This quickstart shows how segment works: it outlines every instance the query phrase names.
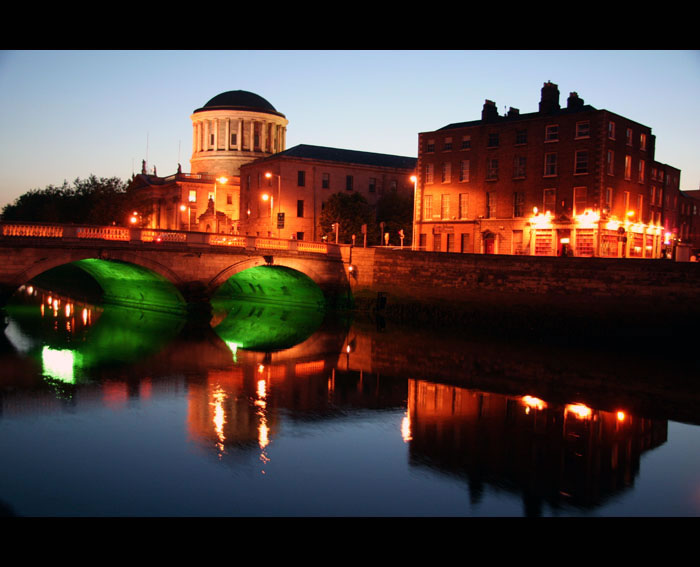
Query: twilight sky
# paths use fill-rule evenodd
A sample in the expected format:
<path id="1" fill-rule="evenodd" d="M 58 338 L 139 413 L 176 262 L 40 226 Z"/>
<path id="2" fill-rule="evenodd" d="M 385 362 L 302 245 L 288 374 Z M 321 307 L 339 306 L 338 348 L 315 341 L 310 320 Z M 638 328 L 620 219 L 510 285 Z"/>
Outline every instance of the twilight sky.
<path id="1" fill-rule="evenodd" d="M 700 51 L 4 51 L 0 52 L 0 209 L 26 191 L 90 176 L 127 178 L 140 171 L 142 158 L 162 176 L 176 172 L 178 161 L 187 173 L 192 147 L 191 113 L 220 92 L 245 89 L 263 97 L 288 118 L 287 148 L 303 143 L 416 157 L 418 132 L 434 130 L 450 123 L 479 119 L 485 98 L 495 102 L 501 115 L 511 106 L 523 113 L 537 111 L 542 84 L 550 80 L 559 86 L 562 106 L 571 91 L 576 91 L 586 104 L 613 112 L 650 127 L 656 136 L 656 160 L 681 169 L 681 190 L 700 189 L 700 111 Z"/>

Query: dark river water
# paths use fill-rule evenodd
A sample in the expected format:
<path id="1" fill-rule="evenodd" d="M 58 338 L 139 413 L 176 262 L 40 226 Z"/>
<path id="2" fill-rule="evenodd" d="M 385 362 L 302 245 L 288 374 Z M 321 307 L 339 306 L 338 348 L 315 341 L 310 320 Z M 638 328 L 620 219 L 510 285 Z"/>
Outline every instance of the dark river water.
<path id="1" fill-rule="evenodd" d="M 632 353 L 480 337 L 476 333 L 403 327 L 370 317 L 352 320 L 272 305 L 229 302 L 218 306 L 210 327 L 194 326 L 177 317 L 110 305 L 91 305 L 28 286 L 6 307 L 0 339 L 0 516 L 480 516 L 700 516 L 700 417 L 698 413 L 697 362 L 669 355 L 668 349 L 642 348 Z"/>

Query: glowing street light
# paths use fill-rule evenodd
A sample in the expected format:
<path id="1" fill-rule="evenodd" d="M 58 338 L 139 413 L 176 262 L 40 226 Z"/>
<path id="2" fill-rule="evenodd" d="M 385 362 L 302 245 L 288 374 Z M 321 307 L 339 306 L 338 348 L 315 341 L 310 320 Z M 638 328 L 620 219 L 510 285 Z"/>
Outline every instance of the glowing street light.
<path id="1" fill-rule="evenodd" d="M 219 233 L 219 221 L 217 213 L 216 215 L 217 191 L 217 183 L 222 184 L 226 184 L 229 179 L 223 176 L 219 176 L 221 177 L 215 178 L 214 189 L 214 211 L 216 226 L 216 232 Z"/>
<path id="2" fill-rule="evenodd" d="M 270 172 L 265 172 L 265 177 L 270 180 L 274 176 L 276 176 L 278 181 L 278 216 L 281 208 L 281 175 Z M 278 238 L 281 237 L 279 222 L 278 223 Z M 272 223 L 273 206 L 271 201 L 271 221 Z"/>

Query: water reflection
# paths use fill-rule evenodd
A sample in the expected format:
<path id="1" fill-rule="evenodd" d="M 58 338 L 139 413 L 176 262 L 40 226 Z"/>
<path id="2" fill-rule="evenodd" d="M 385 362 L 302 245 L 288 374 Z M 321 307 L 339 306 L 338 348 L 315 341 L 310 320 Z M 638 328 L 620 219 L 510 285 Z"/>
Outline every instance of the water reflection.
<path id="1" fill-rule="evenodd" d="M 540 348 L 459 341 L 457 337 L 409 330 L 390 332 L 359 321 L 350 325 L 317 312 L 235 302 L 218 311 L 212 329 L 190 328 L 172 317 L 106 305 L 90 305 L 28 286 L 9 308 L 5 336 L 13 352 L 4 352 L 0 394 L 0 447 L 10 464 L 23 459 L 26 452 L 6 432 L 32 431 L 31 416 L 69 415 L 77 418 L 61 428 L 62 438 L 84 435 L 86 423 L 96 432 L 107 419 L 98 410 L 116 411 L 128 434 L 117 438 L 105 431 L 98 443 L 108 448 L 109 466 L 99 472 L 102 491 L 125 483 L 111 468 L 127 467 L 136 475 L 169 477 L 184 469 L 194 486 L 212 481 L 206 462 L 230 472 L 252 503 L 219 510 L 216 503 L 203 500 L 196 513 L 247 514 L 281 510 L 265 488 L 240 476 L 244 470 L 259 478 L 268 478 L 272 466 L 288 498 L 315 501 L 317 491 L 349 494 L 332 512 L 341 515 L 357 509 L 357 490 L 365 479 L 385 479 L 380 492 L 386 496 L 403 483 L 412 488 L 401 495 L 405 502 L 422 501 L 447 479 L 456 496 L 466 493 L 472 506 L 483 505 L 493 493 L 507 496 L 524 515 L 542 515 L 549 509 L 564 514 L 587 513 L 604 508 L 610 501 L 634 492 L 644 455 L 669 443 L 668 418 L 694 414 L 696 390 L 660 390 L 653 365 L 645 364 L 647 373 L 614 357 L 605 362 L 618 370 L 601 389 L 600 367 L 578 353 L 559 353 L 554 370 Z M 348 460 L 359 476 L 331 490 L 315 477 L 304 477 L 288 447 L 297 443 L 300 424 L 309 432 L 303 442 L 330 468 L 326 482 L 349 475 Z M 157 426 L 159 447 L 183 444 L 202 458 L 185 466 L 166 451 L 155 458 L 139 452 L 137 440 L 151 435 Z M 383 433 L 330 446 L 326 440 L 343 424 L 386 423 Z M 172 411 L 156 426 L 142 423 L 152 403 L 174 399 L 183 412 Z M 143 515 L 165 514 L 162 501 L 177 502 L 183 498 L 179 484 L 174 493 L 151 501 L 144 495 Z M 0 500 L 21 514 L 29 505 L 7 488 L 7 480 L 0 482 Z M 41 509 L 36 514 L 97 513 L 70 503 L 73 508 Z M 50 455 L 53 439 L 32 435 L 37 451 Z M 429 486 L 412 484 L 411 473 L 427 474 Z M 14 483 L 22 482 L 9 466 L 3 474 Z M 219 493 L 236 493 L 230 484 L 215 485 Z M 620 368 L 624 368 L 636 378 L 633 389 Z M 382 514 L 381 497 L 368 497 Z M 454 513 L 446 504 L 432 514 Z M 654 397 L 654 411 L 640 412 Z M 77 461 L 60 464 L 80 470 Z M 65 500 L 81 498 L 78 490 Z M 37 488 L 27 483 L 21 493 Z"/>

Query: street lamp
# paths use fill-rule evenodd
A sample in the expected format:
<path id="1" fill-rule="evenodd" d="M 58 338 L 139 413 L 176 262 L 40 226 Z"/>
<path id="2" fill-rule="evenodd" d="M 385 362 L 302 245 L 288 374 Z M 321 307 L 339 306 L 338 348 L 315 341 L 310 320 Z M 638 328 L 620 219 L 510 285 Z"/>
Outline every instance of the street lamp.
<path id="1" fill-rule="evenodd" d="M 413 220 L 412 241 L 411 246 L 413 251 L 415 249 L 415 240 L 416 236 L 418 215 L 417 202 L 417 181 L 418 179 L 416 175 L 412 175 L 410 178 L 414 185 L 414 203 Z"/>
<path id="2" fill-rule="evenodd" d="M 220 232 L 219 231 L 219 221 L 217 213 L 216 215 L 217 207 L 216 209 L 217 197 L 217 182 L 221 184 L 226 184 L 228 180 L 225 176 L 221 176 L 215 179 L 214 188 L 214 211 L 215 219 L 216 233 Z"/>
<path id="3" fill-rule="evenodd" d="M 269 172 L 265 172 L 265 177 L 271 180 L 272 176 L 276 176 L 278 181 L 278 216 L 281 208 L 281 175 Z M 281 236 L 280 227 L 278 221 L 278 238 L 282 237 Z M 271 218 L 272 220 L 273 207 L 271 201 Z M 274 228 L 274 223 L 273 226 Z"/>

